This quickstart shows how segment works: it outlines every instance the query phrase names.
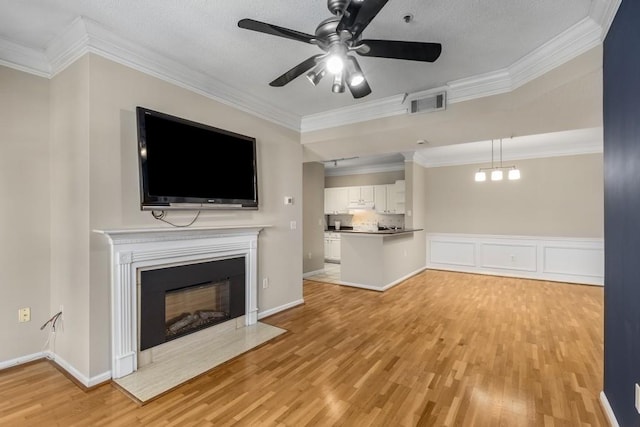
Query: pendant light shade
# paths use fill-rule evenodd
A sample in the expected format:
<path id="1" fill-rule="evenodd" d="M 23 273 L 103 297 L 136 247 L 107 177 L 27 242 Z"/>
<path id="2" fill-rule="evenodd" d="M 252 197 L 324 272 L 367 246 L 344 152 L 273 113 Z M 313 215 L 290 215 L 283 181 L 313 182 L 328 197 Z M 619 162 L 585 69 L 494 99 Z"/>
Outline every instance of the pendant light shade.
<path id="1" fill-rule="evenodd" d="M 509 170 L 508 175 L 508 179 L 511 180 L 519 180 L 521 176 L 520 174 L 520 170 L 516 168 Z"/>
<path id="2" fill-rule="evenodd" d="M 493 170 L 491 173 L 491 181 L 501 181 L 503 178 L 503 172 L 504 171 L 496 169 L 498 170 Z"/>
<path id="3" fill-rule="evenodd" d="M 477 182 L 481 182 L 486 181 L 486 173 L 483 171 L 477 171 L 475 175 L 475 181 Z"/>

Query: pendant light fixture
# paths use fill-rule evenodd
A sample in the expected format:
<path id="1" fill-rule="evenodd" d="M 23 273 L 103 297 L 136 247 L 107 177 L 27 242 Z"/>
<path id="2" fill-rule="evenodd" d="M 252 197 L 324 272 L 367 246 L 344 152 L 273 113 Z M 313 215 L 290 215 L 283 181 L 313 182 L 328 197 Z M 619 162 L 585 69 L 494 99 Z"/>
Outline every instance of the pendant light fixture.
<path id="1" fill-rule="evenodd" d="M 502 139 L 500 139 L 500 145 L 499 147 L 500 151 L 499 164 L 497 167 L 494 163 L 494 140 L 491 140 L 491 149 L 492 153 L 491 166 L 490 168 L 480 168 L 475 174 L 475 182 L 483 182 L 487 180 L 487 172 L 490 172 L 490 177 L 491 181 L 502 181 L 504 176 L 503 170 L 506 169 L 508 170 L 507 178 L 510 180 L 519 180 L 521 177 L 520 170 L 513 165 L 509 166 L 503 166 L 502 157 Z"/>

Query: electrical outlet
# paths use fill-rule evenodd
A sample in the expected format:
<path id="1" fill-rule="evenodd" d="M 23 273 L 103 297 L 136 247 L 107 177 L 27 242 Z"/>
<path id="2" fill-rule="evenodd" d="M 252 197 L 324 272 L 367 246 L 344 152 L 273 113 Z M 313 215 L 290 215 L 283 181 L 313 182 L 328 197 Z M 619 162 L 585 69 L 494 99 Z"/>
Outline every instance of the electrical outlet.
<path id="1" fill-rule="evenodd" d="M 30 308 L 28 307 L 23 308 L 19 309 L 19 322 L 29 322 L 31 319 L 30 312 Z"/>
<path id="2" fill-rule="evenodd" d="M 640 413 L 640 386 L 637 382 L 635 385 L 635 406 L 638 413 Z"/>
<path id="3" fill-rule="evenodd" d="M 264 277 L 262 283 L 262 287 L 263 289 L 267 289 L 269 286 L 269 281 L 268 277 Z"/>
<path id="4" fill-rule="evenodd" d="M 296 221 L 290 221 L 290 229 L 292 230 L 296 230 L 297 226 L 297 225 Z"/>
<path id="5" fill-rule="evenodd" d="M 309 252 L 308 255 L 308 259 L 312 259 L 312 252 Z"/>

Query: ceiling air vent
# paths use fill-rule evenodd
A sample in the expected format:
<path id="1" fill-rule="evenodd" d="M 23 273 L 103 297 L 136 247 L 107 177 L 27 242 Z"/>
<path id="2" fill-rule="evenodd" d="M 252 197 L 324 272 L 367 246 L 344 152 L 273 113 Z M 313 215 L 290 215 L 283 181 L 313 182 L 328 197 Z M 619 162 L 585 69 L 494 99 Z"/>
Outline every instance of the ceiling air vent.
<path id="1" fill-rule="evenodd" d="M 410 100 L 410 104 L 409 113 L 412 114 L 442 110 L 446 109 L 446 92 L 441 92 Z"/>

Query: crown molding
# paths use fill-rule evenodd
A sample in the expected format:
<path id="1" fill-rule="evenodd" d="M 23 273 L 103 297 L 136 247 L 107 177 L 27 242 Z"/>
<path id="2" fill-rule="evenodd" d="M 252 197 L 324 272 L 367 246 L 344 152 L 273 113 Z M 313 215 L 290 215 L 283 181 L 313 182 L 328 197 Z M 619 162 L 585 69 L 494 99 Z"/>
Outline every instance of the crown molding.
<path id="1" fill-rule="evenodd" d="M 601 27 L 592 19 L 588 17 L 579 22 L 550 41 L 541 46 L 509 67 L 508 72 L 511 77 L 512 83 L 511 91 L 566 63 L 584 53 L 601 44 Z"/>
<path id="2" fill-rule="evenodd" d="M 404 103 L 406 97 L 405 93 L 373 101 L 364 102 L 351 106 L 309 115 L 302 117 L 300 129 L 302 133 L 334 127 L 364 121 L 404 114 L 407 112 L 407 107 Z"/>
<path id="3" fill-rule="evenodd" d="M 338 176 L 355 175 L 377 173 L 399 171 L 405 171 L 405 165 L 403 161 L 402 163 L 383 164 L 377 165 L 358 166 L 333 168 L 329 167 L 325 167 L 325 176 Z"/>
<path id="4" fill-rule="evenodd" d="M 583 129 L 522 137 L 517 137 L 503 141 L 503 161 L 508 161 L 600 153 L 603 153 L 603 143 L 602 128 Z M 491 162 L 491 140 L 427 148 L 416 151 L 414 158 L 415 162 L 426 168 L 478 164 L 487 164 Z"/>
<path id="5" fill-rule="evenodd" d="M 399 97 L 392 97 L 317 114 L 302 117 L 301 132 L 308 132 L 407 113 L 407 107 L 404 103 L 405 98 L 415 99 L 421 95 L 436 91 L 446 90 L 448 103 L 456 103 L 509 92 L 562 65 L 602 43 L 602 28 L 592 17 L 587 17 L 559 35 L 506 68 L 479 75 L 448 82 L 444 88 L 431 89 L 417 93 L 401 95 L 402 102 L 394 103 Z M 612 6 L 608 10 L 608 16 L 615 13 Z"/>
<path id="6" fill-rule="evenodd" d="M 454 103 L 472 100 L 478 98 L 506 93 L 512 90 L 512 79 L 508 69 L 503 69 L 483 74 L 457 80 L 447 83 L 447 103 Z"/>
<path id="7" fill-rule="evenodd" d="M 0 37 L 0 65 L 15 69 L 24 72 L 42 77 L 49 78 L 51 73 L 48 61 L 44 53 L 9 41 Z"/>
<path id="8" fill-rule="evenodd" d="M 599 25 L 602 29 L 601 34 L 601 41 L 604 41 L 617 12 L 623 0 L 592 0 L 591 4 L 590 15 Z"/>
<path id="9" fill-rule="evenodd" d="M 43 58 L 42 62 L 47 65 L 46 73 L 42 71 L 42 63 L 20 63 L 23 71 L 52 78 L 87 53 L 93 53 L 118 63 L 197 93 L 216 101 L 293 130 L 300 131 L 300 116 L 286 112 L 270 104 L 264 102 L 242 91 L 225 84 L 207 74 L 189 69 L 178 62 L 147 49 L 118 36 L 93 21 L 83 17 L 78 17 L 59 35 L 47 47 L 44 52 L 21 47 L 17 47 L 18 53 L 14 53 L 13 57 L 19 59 L 19 55 L 28 58 Z M 0 56 L 5 57 L 5 46 L 0 45 Z"/>
<path id="10" fill-rule="evenodd" d="M 587 17 L 553 39 L 538 48 L 506 68 L 481 75 L 454 81 L 448 83 L 448 103 L 455 103 L 510 92 L 575 58 L 593 48 L 601 44 L 601 28 L 592 18 Z"/>

